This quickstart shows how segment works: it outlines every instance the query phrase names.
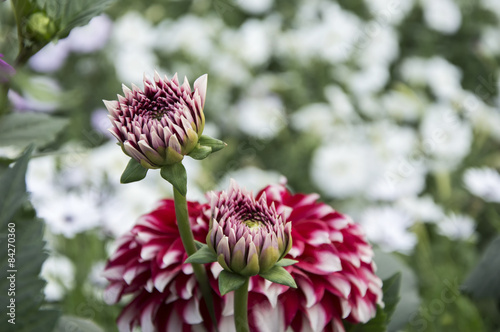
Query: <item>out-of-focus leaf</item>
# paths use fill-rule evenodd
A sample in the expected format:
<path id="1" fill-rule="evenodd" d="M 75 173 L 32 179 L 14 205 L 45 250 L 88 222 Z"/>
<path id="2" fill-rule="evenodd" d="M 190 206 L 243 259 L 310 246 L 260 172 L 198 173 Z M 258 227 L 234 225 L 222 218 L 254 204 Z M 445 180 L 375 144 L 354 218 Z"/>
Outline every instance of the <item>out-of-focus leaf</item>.
<path id="1" fill-rule="evenodd" d="M 12 113 L 0 118 L 0 146 L 9 146 L 24 147 L 32 143 L 36 144 L 38 146 L 43 146 L 53 141 L 56 137 L 68 123 L 68 120 L 45 114 L 35 113 Z"/>
<path id="2" fill-rule="evenodd" d="M 42 265 L 47 255 L 44 251 L 45 245 L 43 238 L 43 222 L 36 218 L 34 210 L 28 205 L 26 192 L 25 179 L 27 164 L 33 148 L 31 146 L 12 168 L 7 169 L 0 180 L 1 187 L 0 220 L 0 237 L 1 243 L 5 244 L 4 250 L 0 250 L 0 288 L 4 290 L 0 295 L 0 305 L 4 308 L 15 303 L 15 315 L 7 316 L 0 320 L 0 331 L 18 331 L 22 332 L 43 331 L 52 331 L 59 316 L 59 312 L 48 308 L 41 308 L 43 301 L 43 295 L 42 291 L 45 286 L 45 281 L 39 278 Z M 7 319 L 14 319 L 15 325 L 9 323 Z"/>
<path id="3" fill-rule="evenodd" d="M 462 286 L 462 291 L 470 295 L 474 298 L 487 298 L 500 299 L 500 279 L 498 278 L 500 274 L 500 236 L 498 236 L 487 247 L 478 265 L 470 274 Z"/>
<path id="4" fill-rule="evenodd" d="M 71 0 L 37 0 L 37 5 L 46 11 L 47 15 L 56 22 L 59 30 L 57 34 L 57 38 L 63 38 L 67 36 L 73 28 L 85 25 L 94 17 L 103 13 L 106 9 L 114 0 L 81 0 L 77 1 Z"/>
<path id="5" fill-rule="evenodd" d="M 65 332 L 69 331 L 76 332 L 104 332 L 104 329 L 103 329 L 90 320 L 72 316 L 62 316 L 59 320 L 55 330 L 52 332 Z"/>
<path id="6" fill-rule="evenodd" d="M 6 228 L 7 224 L 25 201 L 27 197 L 25 179 L 25 175 L 29 159 L 34 148 L 29 147 L 12 168 L 6 170 L 0 179 L 0 226 L 3 230 Z"/>
<path id="7" fill-rule="evenodd" d="M 375 255 L 374 259 L 377 266 L 377 273 L 381 279 L 386 279 L 397 272 L 401 272 L 400 300 L 393 314 L 387 327 L 388 331 L 399 331 L 407 324 L 412 314 L 417 312 L 421 302 L 418 291 L 417 278 L 411 269 L 399 259 L 393 255 L 379 250 L 375 250 Z"/>

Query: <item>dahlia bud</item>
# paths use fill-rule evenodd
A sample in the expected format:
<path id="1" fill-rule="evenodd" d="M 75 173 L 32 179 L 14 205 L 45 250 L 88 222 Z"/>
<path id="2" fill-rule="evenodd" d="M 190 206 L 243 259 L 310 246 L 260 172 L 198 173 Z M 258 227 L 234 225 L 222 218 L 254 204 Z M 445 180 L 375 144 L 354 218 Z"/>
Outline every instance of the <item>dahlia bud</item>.
<path id="1" fill-rule="evenodd" d="M 207 237 L 207 245 L 217 255 L 217 260 L 225 270 L 237 274 L 247 277 L 259 274 L 264 274 L 278 263 L 288 252 L 292 247 L 291 228 L 291 223 L 285 221 L 284 216 L 276 211 L 274 205 L 268 206 L 265 194 L 257 202 L 252 194 L 238 187 L 236 182 L 232 181 L 228 192 L 223 192 L 218 195 L 213 194 L 212 201 L 212 212 L 211 223 Z"/>
<path id="2" fill-rule="evenodd" d="M 126 154 L 140 163 L 144 168 L 153 169 L 175 164 L 181 161 L 185 155 L 195 152 L 199 156 L 199 140 L 203 132 L 205 120 L 203 112 L 207 86 L 207 75 L 200 76 L 194 83 L 194 91 L 191 90 L 188 80 L 185 78 L 182 86 L 178 80 L 176 73 L 170 81 L 167 77 L 163 79 L 155 72 L 154 83 L 144 77 L 144 92 L 132 84 L 132 90 L 123 85 L 124 96 L 118 95 L 118 101 L 104 101 L 109 112 L 113 127 L 109 130 L 118 140 L 123 150 Z M 207 152 L 214 152 L 214 148 Z"/>

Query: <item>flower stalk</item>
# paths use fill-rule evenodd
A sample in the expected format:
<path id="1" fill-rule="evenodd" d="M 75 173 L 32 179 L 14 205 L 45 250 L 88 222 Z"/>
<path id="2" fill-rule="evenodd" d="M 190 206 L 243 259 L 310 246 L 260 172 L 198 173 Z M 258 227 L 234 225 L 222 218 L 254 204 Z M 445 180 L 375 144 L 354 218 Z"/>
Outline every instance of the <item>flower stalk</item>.
<path id="1" fill-rule="evenodd" d="M 179 192 L 175 187 L 173 187 L 176 218 L 178 227 L 183 245 L 189 257 L 197 251 L 192 231 L 189 223 L 186 197 Z M 217 326 L 214 309 L 212 305 L 213 301 L 211 293 L 211 288 L 209 284 L 205 269 L 201 264 L 192 263 L 193 270 L 203 295 L 204 300 L 215 327 Z"/>
<path id="2" fill-rule="evenodd" d="M 234 319 L 236 330 L 238 332 L 250 332 L 248 321 L 248 296 L 249 278 L 247 277 L 243 285 L 234 292 Z"/>

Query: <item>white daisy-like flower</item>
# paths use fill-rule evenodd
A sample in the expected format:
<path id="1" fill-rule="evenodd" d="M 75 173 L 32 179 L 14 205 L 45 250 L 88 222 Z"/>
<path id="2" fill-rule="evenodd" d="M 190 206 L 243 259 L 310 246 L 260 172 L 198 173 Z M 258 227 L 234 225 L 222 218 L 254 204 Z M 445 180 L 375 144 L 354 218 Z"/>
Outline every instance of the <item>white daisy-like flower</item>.
<path id="1" fill-rule="evenodd" d="M 253 14 L 262 14 L 270 10 L 274 3 L 274 0 L 255 0 L 251 1 L 241 0 L 236 0 L 236 4 L 242 9 L 248 13 Z"/>
<path id="2" fill-rule="evenodd" d="M 44 200 L 33 202 L 36 208 L 38 216 L 44 219 L 50 231 L 55 234 L 61 234 L 68 238 L 72 238 L 77 234 L 92 229 L 100 224 L 100 215 L 96 199 L 89 194 L 81 195 L 73 192 L 67 193 L 62 193 L 58 192 L 51 195 L 47 195 Z"/>
<path id="3" fill-rule="evenodd" d="M 475 228 L 475 223 L 473 219 L 468 216 L 464 215 L 454 214 L 450 214 L 444 218 L 444 219 L 437 223 L 439 233 L 443 235 L 448 237 L 453 240 L 467 240 L 471 238 L 474 234 Z"/>
<path id="4" fill-rule="evenodd" d="M 500 203 L 500 174 L 495 170 L 491 168 L 484 167 L 482 168 L 471 168 L 467 170 L 464 174 L 463 179 L 465 186 L 468 190 L 468 191 L 477 196 L 488 202 L 493 202 Z"/>
<path id="5" fill-rule="evenodd" d="M 413 7 L 414 5 L 414 0 L 401 0 L 397 1 L 375 0 L 365 0 L 365 3 L 369 10 L 372 15 L 378 19 L 376 20 L 382 24 L 391 24 L 395 25 L 399 24 Z"/>
<path id="6" fill-rule="evenodd" d="M 334 118 L 334 111 L 330 105 L 323 103 L 315 103 L 311 104 L 308 104 L 292 114 L 291 119 L 291 125 L 294 129 L 321 137 L 321 136 L 331 130 L 331 126 Z"/>
<path id="7" fill-rule="evenodd" d="M 373 174 L 376 174 L 377 165 L 373 162 L 376 158 L 370 146 L 365 144 L 339 144 L 336 142 L 320 146 L 315 152 L 313 156 L 310 171 L 312 180 L 319 189 L 327 195 L 331 197 L 346 198 L 358 195 L 364 192 L 371 181 Z"/>
<path id="8" fill-rule="evenodd" d="M 423 101 L 421 101 L 418 95 L 411 93 L 410 89 L 407 91 L 392 90 L 380 97 L 383 108 L 392 119 L 399 121 L 414 121 L 418 120 L 422 112 Z"/>
<path id="9" fill-rule="evenodd" d="M 459 6 L 452 0 L 423 0 L 422 2 L 424 14 L 424 19 L 427 25 L 432 29 L 445 34 L 453 34 L 460 28 L 462 20 L 461 12 Z"/>
<path id="10" fill-rule="evenodd" d="M 59 301 L 64 297 L 65 293 L 73 289 L 75 284 L 75 267 L 71 260 L 64 256 L 49 256 L 44 262 L 40 274 L 47 282 L 44 291 L 46 301 Z"/>
<path id="11" fill-rule="evenodd" d="M 359 221 L 367 235 L 369 241 L 379 245 L 382 250 L 389 252 L 395 251 L 407 254 L 411 253 L 417 242 L 416 235 L 412 233 L 409 229 L 415 221 L 406 213 L 396 208 L 385 206 L 380 207 L 372 207 L 365 210 L 360 217 Z"/>
<path id="12" fill-rule="evenodd" d="M 283 127 L 284 128 L 287 122 L 282 100 L 277 95 L 269 95 L 256 98 L 248 97 L 241 100 L 239 102 L 236 106 L 237 121 L 239 129 L 246 134 L 261 139 L 271 139 L 275 137 Z"/>
<path id="13" fill-rule="evenodd" d="M 448 100 L 458 97 L 462 91 L 461 83 L 462 73 L 460 69 L 443 58 L 436 56 L 426 61 L 425 73 L 426 75 L 426 81 L 431 90 L 438 98 Z"/>
<path id="14" fill-rule="evenodd" d="M 273 184 L 278 184 L 282 179 L 282 175 L 276 171 L 268 170 L 263 170 L 254 166 L 247 166 L 237 170 L 228 172 L 216 187 L 220 190 L 228 188 L 229 185 L 232 179 L 238 183 L 241 187 L 246 189 L 255 193 L 268 185 Z"/>
<path id="15" fill-rule="evenodd" d="M 437 205 L 431 196 L 426 195 L 421 197 L 412 196 L 404 197 L 400 199 L 396 202 L 396 206 L 410 215 L 414 220 L 424 222 L 437 222 L 443 219 L 444 215 L 443 208 L 439 205 Z"/>
<path id="16" fill-rule="evenodd" d="M 460 119 L 453 109 L 448 104 L 434 104 L 427 109 L 423 120 L 420 127 L 422 138 L 422 143 L 424 151 L 434 159 L 435 163 L 434 168 L 447 168 L 454 167 L 470 152 L 472 141 L 472 129 L 469 123 Z"/>

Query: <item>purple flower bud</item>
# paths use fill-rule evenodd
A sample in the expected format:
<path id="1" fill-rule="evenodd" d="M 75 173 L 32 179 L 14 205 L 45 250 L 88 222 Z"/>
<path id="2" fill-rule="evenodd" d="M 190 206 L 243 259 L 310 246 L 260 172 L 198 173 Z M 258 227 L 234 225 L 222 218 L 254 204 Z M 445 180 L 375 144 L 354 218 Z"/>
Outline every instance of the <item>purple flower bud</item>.
<path id="1" fill-rule="evenodd" d="M 212 214 L 207 240 L 207 245 L 218 255 L 218 261 L 225 270 L 246 276 L 253 276 L 267 271 L 286 255 L 292 246 L 291 231 L 291 222 L 286 222 L 282 214 L 277 213 L 274 204 L 268 205 L 265 193 L 257 202 L 250 192 L 239 188 L 233 179 L 228 192 L 223 192 L 216 194 L 212 194 L 211 210 Z"/>
<path id="2" fill-rule="evenodd" d="M 144 80 L 144 92 L 132 83 L 132 90 L 123 85 L 124 96 L 118 95 L 118 100 L 104 102 L 110 114 L 109 117 L 113 125 L 110 131 L 118 140 L 124 152 L 147 168 L 159 168 L 179 162 L 195 148 L 203 131 L 205 120 L 203 112 L 207 86 L 207 75 L 200 76 L 194 83 L 194 92 L 191 89 L 188 81 L 185 77 L 182 86 L 178 80 L 176 73 L 170 81 L 166 76 L 163 80 L 156 72 L 152 83 L 146 76 Z"/>

